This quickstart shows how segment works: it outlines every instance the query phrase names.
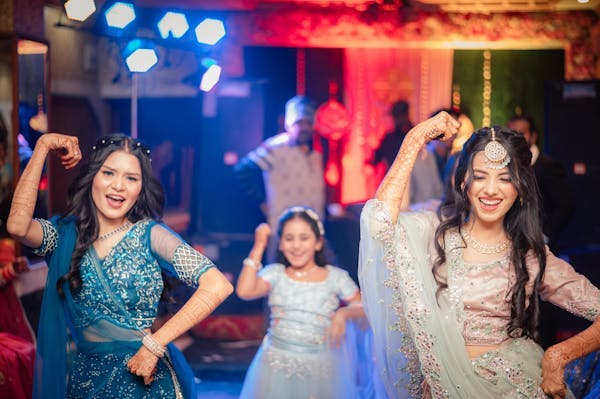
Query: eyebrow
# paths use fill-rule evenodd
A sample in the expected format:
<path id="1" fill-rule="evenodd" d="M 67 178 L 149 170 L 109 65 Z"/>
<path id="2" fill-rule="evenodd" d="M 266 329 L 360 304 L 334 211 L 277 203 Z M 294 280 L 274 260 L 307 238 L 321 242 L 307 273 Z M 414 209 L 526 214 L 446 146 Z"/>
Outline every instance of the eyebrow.
<path id="1" fill-rule="evenodd" d="M 484 174 L 489 175 L 489 172 L 483 169 L 475 168 L 473 170 L 474 173 L 480 173 Z M 508 171 L 500 172 L 499 175 L 510 175 L 510 171 L 506 170 Z"/>
<path id="2" fill-rule="evenodd" d="M 107 165 L 102 165 L 102 168 L 104 168 L 108 169 L 113 172 L 117 171 L 117 169 L 109 166 Z M 140 173 L 132 172 L 127 172 L 126 175 L 135 176 L 136 176 L 140 177 L 141 175 Z"/>

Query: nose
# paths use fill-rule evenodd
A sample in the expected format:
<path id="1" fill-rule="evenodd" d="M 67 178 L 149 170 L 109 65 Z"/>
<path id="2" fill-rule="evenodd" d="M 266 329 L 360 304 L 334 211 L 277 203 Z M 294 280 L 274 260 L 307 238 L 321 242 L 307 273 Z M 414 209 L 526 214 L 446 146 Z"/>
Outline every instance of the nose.
<path id="1" fill-rule="evenodd" d="M 113 180 L 112 185 L 113 189 L 120 191 L 124 189 L 124 183 L 123 178 L 117 177 Z"/>
<path id="2" fill-rule="evenodd" d="M 498 191 L 498 185 L 495 179 L 491 178 L 489 178 L 485 186 L 484 191 L 487 195 L 493 195 L 497 193 Z"/>

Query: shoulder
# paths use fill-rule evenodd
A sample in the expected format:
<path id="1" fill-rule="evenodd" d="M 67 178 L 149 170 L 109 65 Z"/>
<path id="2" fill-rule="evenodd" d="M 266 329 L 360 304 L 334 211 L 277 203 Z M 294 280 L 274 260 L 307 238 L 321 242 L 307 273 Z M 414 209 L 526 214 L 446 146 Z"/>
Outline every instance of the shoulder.
<path id="1" fill-rule="evenodd" d="M 289 145 L 290 139 L 288 134 L 284 132 L 276 135 L 267 139 L 263 143 L 259 148 L 263 148 L 264 150 L 269 151 L 287 147 Z"/>

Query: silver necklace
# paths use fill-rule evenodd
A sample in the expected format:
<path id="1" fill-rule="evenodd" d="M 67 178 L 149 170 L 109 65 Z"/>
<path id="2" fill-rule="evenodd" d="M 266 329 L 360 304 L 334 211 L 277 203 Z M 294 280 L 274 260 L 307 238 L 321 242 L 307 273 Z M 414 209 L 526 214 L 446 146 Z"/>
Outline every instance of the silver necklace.
<path id="1" fill-rule="evenodd" d="M 493 254 L 497 254 L 503 252 L 507 249 L 510 241 L 506 239 L 496 244 L 491 245 L 482 243 L 472 237 L 469 233 L 465 231 L 463 235 L 469 247 L 470 247 L 480 254 L 486 254 L 488 255 Z"/>
<path id="2" fill-rule="evenodd" d="M 110 232 L 100 236 L 97 239 L 98 241 L 102 241 L 118 233 L 127 229 L 131 226 L 131 222 L 129 221 L 127 221 L 127 222 L 118 228 Z"/>
<path id="3" fill-rule="evenodd" d="M 305 277 L 309 274 L 314 270 L 315 270 L 317 266 L 313 266 L 307 270 L 299 271 L 292 270 L 292 272 L 296 277 L 300 278 Z"/>

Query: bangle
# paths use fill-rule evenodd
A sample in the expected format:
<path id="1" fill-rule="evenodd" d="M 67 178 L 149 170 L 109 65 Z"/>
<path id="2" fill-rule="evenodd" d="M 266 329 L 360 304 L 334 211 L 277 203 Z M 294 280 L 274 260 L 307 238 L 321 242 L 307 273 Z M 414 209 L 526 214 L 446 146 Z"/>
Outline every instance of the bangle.
<path id="1" fill-rule="evenodd" d="M 159 358 L 163 357 L 166 351 L 166 347 L 161 345 L 155 340 L 151 334 L 145 334 L 142 340 L 142 344 L 153 354 Z"/>
<path id="2" fill-rule="evenodd" d="M 242 263 L 244 267 L 245 266 L 248 266 L 252 268 L 257 271 L 261 270 L 263 265 L 259 261 L 258 265 L 253 259 L 249 258 L 245 258 Z"/>

